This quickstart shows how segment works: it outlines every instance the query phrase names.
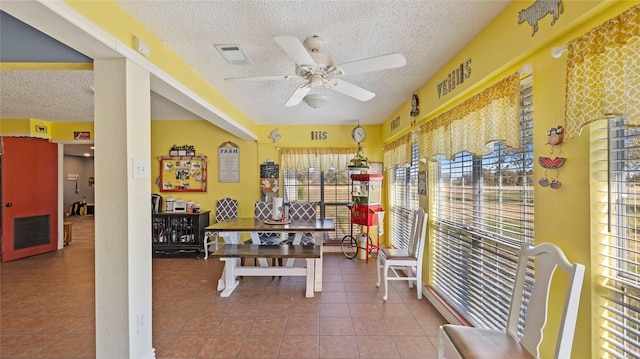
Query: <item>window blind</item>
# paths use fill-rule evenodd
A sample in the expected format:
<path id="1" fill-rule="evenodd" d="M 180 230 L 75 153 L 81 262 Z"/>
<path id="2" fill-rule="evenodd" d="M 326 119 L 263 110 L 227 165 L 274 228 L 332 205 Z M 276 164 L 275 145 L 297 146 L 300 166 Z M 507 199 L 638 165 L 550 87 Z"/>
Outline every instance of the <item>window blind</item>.
<path id="1" fill-rule="evenodd" d="M 394 174 L 392 190 L 391 207 L 391 243 L 394 248 L 408 249 L 411 226 L 411 222 L 413 218 L 412 212 L 417 209 L 419 205 L 418 192 L 418 145 L 417 141 L 411 141 L 411 161 L 409 166 L 403 167 L 397 167 L 393 172 Z"/>
<path id="2" fill-rule="evenodd" d="M 436 185 L 434 207 L 434 232 L 435 246 L 433 255 L 434 269 L 434 289 L 462 315 L 475 326 L 501 330 L 505 329 L 517 263 L 518 251 L 522 243 L 533 243 L 534 229 L 533 166 L 533 105 L 531 84 L 522 84 L 520 122 L 521 148 L 515 149 L 509 148 L 498 142 L 494 142 L 494 151 L 489 155 L 478 156 L 465 152 L 457 154 L 450 161 L 441 157 L 436 165 Z M 528 280 L 534 280 L 531 273 Z"/>
<path id="3" fill-rule="evenodd" d="M 596 193 L 597 200 L 605 210 L 594 218 L 599 229 L 594 233 L 604 233 L 600 239 L 603 248 L 601 261 L 604 291 L 601 297 L 603 310 L 602 315 L 604 334 L 602 338 L 602 350 L 607 353 L 600 357 L 625 358 L 640 358 L 640 276 L 638 272 L 640 266 L 640 130 L 636 127 L 627 127 L 625 118 L 613 118 L 600 125 L 592 132 L 594 140 L 592 155 L 592 165 L 596 172 L 594 187 L 598 189 Z"/>

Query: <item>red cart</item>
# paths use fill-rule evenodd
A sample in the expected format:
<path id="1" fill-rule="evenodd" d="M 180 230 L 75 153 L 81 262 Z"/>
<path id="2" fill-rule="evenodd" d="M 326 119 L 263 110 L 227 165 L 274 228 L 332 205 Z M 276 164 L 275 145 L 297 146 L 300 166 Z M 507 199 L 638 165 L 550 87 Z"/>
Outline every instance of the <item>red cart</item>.
<path id="1" fill-rule="evenodd" d="M 351 182 L 351 188 L 352 204 L 350 205 L 351 213 L 351 223 L 359 225 L 362 233 L 356 237 L 349 235 L 345 236 L 342 241 L 342 251 L 347 258 L 355 258 L 360 250 L 361 257 L 368 261 L 369 255 L 375 248 L 376 252 L 380 247 L 380 235 L 383 234 L 383 223 L 384 211 L 380 205 L 381 195 L 381 188 L 383 176 L 380 174 L 353 174 L 350 176 Z M 376 244 L 374 244 L 370 235 L 370 227 L 377 226 Z"/>

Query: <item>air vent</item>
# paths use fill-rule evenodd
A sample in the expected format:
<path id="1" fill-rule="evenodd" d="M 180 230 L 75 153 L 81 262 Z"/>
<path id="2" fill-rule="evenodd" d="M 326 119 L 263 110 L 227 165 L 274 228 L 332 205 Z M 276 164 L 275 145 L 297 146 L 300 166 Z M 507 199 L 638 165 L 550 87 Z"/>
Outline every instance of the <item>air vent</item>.
<path id="1" fill-rule="evenodd" d="M 232 65 L 242 65 L 251 64 L 251 62 L 246 55 L 243 49 L 238 45 L 228 45 L 214 44 L 214 46 L 220 53 L 226 61 L 228 63 Z"/>

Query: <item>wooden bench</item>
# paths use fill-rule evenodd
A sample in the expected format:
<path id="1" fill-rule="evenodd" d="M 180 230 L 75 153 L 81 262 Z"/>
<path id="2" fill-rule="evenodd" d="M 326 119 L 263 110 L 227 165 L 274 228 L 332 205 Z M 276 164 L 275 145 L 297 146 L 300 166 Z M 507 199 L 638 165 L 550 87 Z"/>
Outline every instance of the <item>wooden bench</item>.
<path id="1" fill-rule="evenodd" d="M 239 284 L 237 276 L 306 276 L 306 288 L 305 297 L 314 297 L 314 283 L 315 267 L 314 260 L 321 257 L 321 246 L 317 245 L 265 245 L 243 244 L 226 244 L 209 256 L 221 258 L 219 259 L 225 262 L 225 266 L 223 275 L 224 281 L 218 285 L 218 291 L 222 290 L 221 297 L 228 297 Z M 306 268 L 300 267 L 250 266 L 240 266 L 240 258 L 269 258 L 306 259 Z"/>

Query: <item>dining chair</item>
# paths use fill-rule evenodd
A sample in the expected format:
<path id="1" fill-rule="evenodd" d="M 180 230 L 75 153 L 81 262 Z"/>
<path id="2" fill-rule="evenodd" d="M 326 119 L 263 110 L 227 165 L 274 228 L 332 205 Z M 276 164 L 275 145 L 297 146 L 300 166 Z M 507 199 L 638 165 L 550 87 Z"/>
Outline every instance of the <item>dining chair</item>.
<path id="1" fill-rule="evenodd" d="M 216 212 L 215 221 L 220 222 L 229 219 L 234 219 L 238 217 L 238 201 L 234 199 L 228 198 L 224 198 L 216 201 Z M 205 259 L 208 259 L 208 253 L 211 245 L 215 245 L 215 249 L 218 250 L 219 238 L 227 235 L 226 233 L 212 232 L 208 232 L 204 239 L 204 245 Z"/>
<path id="2" fill-rule="evenodd" d="M 378 252 L 377 261 L 377 268 L 378 280 L 375 286 L 379 287 L 381 283 L 381 276 L 384 283 L 384 293 L 383 300 L 387 302 L 388 296 L 388 281 L 407 281 L 411 289 L 414 281 L 416 285 L 417 295 L 418 300 L 422 298 L 422 265 L 424 254 L 423 252 L 428 216 L 423 209 L 419 209 L 413 212 L 412 226 L 407 250 L 382 246 Z M 389 277 L 389 269 L 394 275 Z"/>
<path id="3" fill-rule="evenodd" d="M 445 349 L 455 358 L 489 358 L 494 359 L 507 358 L 511 359 L 530 358 L 540 358 L 539 347 L 542 340 L 543 329 L 547 319 L 550 284 L 557 266 L 566 272 L 569 278 L 565 296 L 564 306 L 558 332 L 554 358 L 559 359 L 570 358 L 584 273 L 584 265 L 569 262 L 560 248 L 550 243 L 543 243 L 533 247 L 527 244 L 520 248 L 519 259 L 506 327 L 505 331 L 447 324 L 440 327 L 439 333 L 438 358 L 445 358 Z M 526 313 L 522 313 L 523 303 L 527 297 Z M 520 323 L 523 316 L 525 323 Z M 533 270 L 534 278 L 530 278 Z M 517 333 L 522 328 L 522 334 Z"/>
<path id="4" fill-rule="evenodd" d="M 292 220 L 315 220 L 317 215 L 317 210 L 318 202 L 291 202 L 288 209 L 289 219 Z M 315 244 L 315 233 L 310 232 L 308 233 L 303 233 L 300 244 L 305 245 L 311 245 Z M 283 240 L 281 244 L 286 245 L 292 244 L 296 233 L 289 233 L 287 237 Z"/>
<path id="5" fill-rule="evenodd" d="M 256 201 L 254 207 L 254 218 L 258 220 L 264 220 L 271 219 L 272 215 L 272 203 L 270 202 Z M 261 245 L 279 245 L 281 240 L 280 233 L 273 233 L 267 232 L 265 233 L 258 233 Z M 252 244 L 252 240 L 248 240 L 243 243 L 248 244 Z"/>

